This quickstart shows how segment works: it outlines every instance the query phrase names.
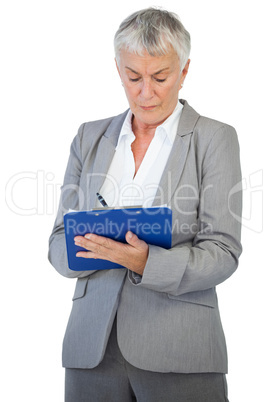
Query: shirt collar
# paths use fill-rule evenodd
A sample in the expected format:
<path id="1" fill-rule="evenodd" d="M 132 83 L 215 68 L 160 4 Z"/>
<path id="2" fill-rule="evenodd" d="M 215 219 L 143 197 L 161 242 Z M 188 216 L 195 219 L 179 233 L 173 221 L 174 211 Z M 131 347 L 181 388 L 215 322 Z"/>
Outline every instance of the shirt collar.
<path id="1" fill-rule="evenodd" d="M 176 107 L 173 112 L 161 125 L 157 127 L 156 131 L 156 135 L 158 131 L 159 132 L 164 131 L 171 144 L 172 145 L 174 141 L 177 131 L 178 122 L 183 108 L 183 106 L 178 100 Z"/>
<path id="2" fill-rule="evenodd" d="M 164 130 L 164 131 L 168 138 L 171 144 L 173 144 L 176 135 L 177 129 L 177 125 L 181 112 L 183 108 L 183 104 L 181 104 L 178 100 L 178 102 L 173 112 L 161 125 L 157 127 L 156 132 L 156 134 Z M 123 137 L 128 136 L 134 136 L 132 129 L 132 118 L 133 114 L 132 114 L 131 110 L 129 110 L 121 129 L 116 148 L 118 147 Z"/>
<path id="3" fill-rule="evenodd" d="M 122 126 L 118 140 L 116 149 L 117 148 L 122 140 L 123 137 L 126 138 L 125 136 L 134 136 L 132 129 L 132 113 L 130 108 L 125 119 Z"/>

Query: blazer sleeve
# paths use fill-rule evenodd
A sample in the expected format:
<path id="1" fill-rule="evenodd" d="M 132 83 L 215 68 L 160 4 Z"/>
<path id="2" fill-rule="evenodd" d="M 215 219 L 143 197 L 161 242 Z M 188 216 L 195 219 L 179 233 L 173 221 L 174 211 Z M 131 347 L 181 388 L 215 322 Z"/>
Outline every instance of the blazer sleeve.
<path id="1" fill-rule="evenodd" d="M 145 287 L 158 292 L 166 292 L 175 296 L 190 292 L 206 290 L 215 286 L 227 279 L 236 269 L 238 265 L 238 259 L 242 250 L 240 241 L 241 231 L 241 214 L 242 204 L 241 175 L 239 155 L 239 146 L 236 132 L 231 126 L 223 125 L 215 131 L 207 147 L 201 166 L 201 182 L 197 225 L 199 229 L 195 236 L 189 241 L 182 244 L 178 243 L 169 250 L 149 245 L 149 257 L 142 277 L 138 277 L 130 271 L 129 278 L 134 285 Z"/>
<path id="2" fill-rule="evenodd" d="M 66 248 L 65 236 L 63 219 L 64 213 L 68 212 L 69 209 L 76 210 L 80 210 L 81 195 L 80 180 L 83 163 L 82 162 L 82 154 L 81 145 L 84 127 L 84 124 L 79 127 L 78 132 L 71 145 L 69 158 L 64 178 L 64 182 L 61 188 L 61 196 L 57 215 L 53 229 L 49 239 L 49 249 L 48 258 L 50 262 L 59 273 L 64 276 L 70 278 L 82 278 L 90 275 L 95 272 L 94 270 L 90 271 L 74 271 L 69 269 L 68 264 Z"/>

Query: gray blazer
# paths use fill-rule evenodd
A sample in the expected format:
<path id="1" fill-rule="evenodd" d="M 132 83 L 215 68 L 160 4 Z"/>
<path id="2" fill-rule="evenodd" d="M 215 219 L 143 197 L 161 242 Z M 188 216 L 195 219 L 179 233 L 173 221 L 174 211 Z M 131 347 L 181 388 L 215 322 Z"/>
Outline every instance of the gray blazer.
<path id="1" fill-rule="evenodd" d="M 69 209 L 88 209 L 94 207 L 96 202 L 96 193 L 101 188 L 114 153 L 121 127 L 127 112 L 115 117 L 83 124 L 73 142 L 64 182 L 59 210 L 50 240 L 49 257 L 51 263 L 60 274 L 70 278 L 78 278 L 73 299 L 73 305 L 63 344 L 63 366 L 70 368 L 94 368 L 102 360 L 112 325 L 117 312 L 118 343 L 124 357 L 133 365 L 142 369 L 161 372 L 227 372 L 227 356 L 225 340 L 220 318 L 215 286 L 227 279 L 236 270 L 240 253 L 241 177 L 239 158 L 239 147 L 235 130 L 228 125 L 201 116 L 184 101 L 180 100 L 184 105 L 175 141 L 161 180 L 153 205 L 169 204 L 173 212 L 172 248 L 168 250 L 149 245 L 149 255 L 143 276 L 136 278 L 131 271 L 124 269 L 78 272 L 69 270 L 66 255 L 63 220 L 63 213 Z"/>

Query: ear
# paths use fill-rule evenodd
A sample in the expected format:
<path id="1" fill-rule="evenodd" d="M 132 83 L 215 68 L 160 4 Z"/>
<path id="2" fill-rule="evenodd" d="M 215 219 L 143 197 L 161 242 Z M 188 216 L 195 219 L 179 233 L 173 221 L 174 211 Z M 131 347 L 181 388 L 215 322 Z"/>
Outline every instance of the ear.
<path id="1" fill-rule="evenodd" d="M 185 65 L 185 66 L 182 71 L 181 73 L 180 82 L 180 84 L 181 88 L 183 84 L 188 72 L 190 63 L 190 59 L 188 59 L 188 60 Z"/>
<path id="2" fill-rule="evenodd" d="M 121 75 L 117 60 L 115 57 L 114 61 L 115 60 L 117 70 L 120 77 L 121 79 Z"/>

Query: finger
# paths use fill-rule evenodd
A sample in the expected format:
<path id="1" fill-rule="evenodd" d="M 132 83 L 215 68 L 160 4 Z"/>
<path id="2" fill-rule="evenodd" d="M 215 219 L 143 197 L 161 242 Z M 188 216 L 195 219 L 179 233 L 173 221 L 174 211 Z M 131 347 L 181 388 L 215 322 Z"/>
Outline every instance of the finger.
<path id="1" fill-rule="evenodd" d="M 86 234 L 85 237 L 89 243 L 87 244 L 90 246 L 90 250 L 100 254 L 105 253 L 111 250 L 111 251 L 115 251 L 118 247 L 121 247 L 117 244 L 122 244 L 114 240 L 109 238 L 93 234 Z"/>
<path id="2" fill-rule="evenodd" d="M 84 236 L 84 237 L 91 242 L 99 245 L 105 247 L 109 248 L 112 247 L 111 242 L 113 241 L 110 239 L 105 237 L 90 233 L 89 233 Z"/>
<path id="3" fill-rule="evenodd" d="M 128 244 L 138 249 L 143 249 L 147 247 L 147 243 L 140 239 L 139 239 L 137 235 L 130 231 L 128 231 L 125 237 Z"/>
<path id="4" fill-rule="evenodd" d="M 76 246 L 82 247 L 88 250 L 90 250 L 90 241 L 88 241 L 85 237 L 81 236 L 77 236 L 74 238 L 74 242 Z"/>
<path id="5" fill-rule="evenodd" d="M 84 236 L 79 236 L 75 237 L 75 245 L 84 248 L 90 252 L 84 251 L 80 251 L 76 254 L 78 257 L 89 258 L 101 258 L 110 260 L 114 251 L 118 248 L 117 242 L 111 239 L 93 234 L 87 234 Z"/>
<path id="6" fill-rule="evenodd" d="M 98 243 L 101 244 L 101 239 L 104 237 L 100 236 L 90 233 L 88 233 L 83 236 L 76 236 L 75 235 L 74 240 L 76 243 L 87 242 L 85 241 L 90 240 L 92 242 Z"/>
<path id="7" fill-rule="evenodd" d="M 105 239 L 102 240 L 98 239 L 99 243 L 97 243 L 85 238 L 86 237 L 82 237 L 78 239 L 76 239 L 75 244 L 78 246 L 83 247 L 86 251 L 81 250 L 76 253 L 76 256 L 79 257 L 94 259 L 109 259 L 108 255 L 110 251 L 111 250 L 103 245 L 101 245 L 106 243 Z"/>
<path id="8" fill-rule="evenodd" d="M 80 257 L 90 259 L 100 259 L 101 257 L 97 255 L 97 254 L 90 251 L 80 251 L 76 253 L 76 257 Z"/>
<path id="9" fill-rule="evenodd" d="M 104 238 L 104 237 L 92 234 L 87 234 L 84 236 L 76 236 L 74 239 L 75 245 L 83 247 L 91 251 L 96 251 L 100 249 L 100 247 L 104 247 L 109 248 L 109 244 L 111 248 L 111 246 L 109 242 L 110 239 Z"/>

